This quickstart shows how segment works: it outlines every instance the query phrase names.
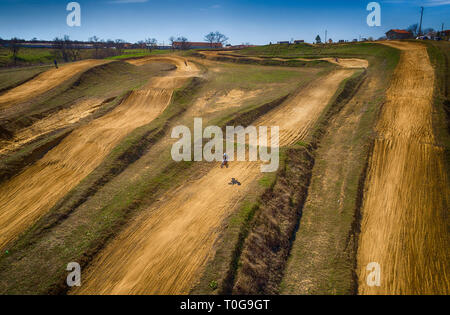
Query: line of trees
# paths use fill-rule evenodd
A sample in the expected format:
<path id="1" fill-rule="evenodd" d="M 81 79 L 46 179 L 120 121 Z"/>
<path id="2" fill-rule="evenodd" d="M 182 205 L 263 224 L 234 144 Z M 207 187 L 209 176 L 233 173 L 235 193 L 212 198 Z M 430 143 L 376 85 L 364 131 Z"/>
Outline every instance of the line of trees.
<path id="1" fill-rule="evenodd" d="M 62 38 L 56 37 L 53 41 L 54 54 L 62 59 L 66 62 L 71 61 L 75 61 L 80 59 L 80 53 L 83 46 L 81 42 L 71 40 L 69 36 L 67 34 Z"/>
<path id="2" fill-rule="evenodd" d="M 56 37 L 52 41 L 38 40 L 36 37 L 29 41 L 15 37 L 8 40 L 0 38 L 0 46 L 6 46 L 11 54 L 15 65 L 17 64 L 19 52 L 25 43 L 41 43 L 46 45 L 43 47 L 53 47 L 53 57 L 66 62 L 75 61 L 82 59 L 82 50 L 93 47 L 94 51 L 90 56 L 94 58 L 100 59 L 123 54 L 124 48 L 136 48 L 145 49 L 150 52 L 158 47 L 157 38 L 148 38 L 141 40 L 134 44 L 128 43 L 121 39 L 114 40 L 110 39 L 105 40 L 101 39 L 95 35 L 89 38 L 87 42 L 74 40 L 71 40 L 67 34 L 62 37 Z M 218 31 L 209 33 L 204 36 L 204 40 L 210 44 L 212 49 L 218 43 L 223 45 L 228 41 L 228 37 Z M 184 50 L 191 49 L 191 44 L 187 38 L 183 36 L 171 36 L 169 39 L 172 49 L 176 48 Z"/>
<path id="3" fill-rule="evenodd" d="M 414 37 L 420 36 L 420 35 L 434 32 L 436 31 L 432 28 L 426 28 L 421 31 L 420 29 L 419 31 L 419 24 L 416 23 L 409 26 L 406 30 L 412 33 Z"/>

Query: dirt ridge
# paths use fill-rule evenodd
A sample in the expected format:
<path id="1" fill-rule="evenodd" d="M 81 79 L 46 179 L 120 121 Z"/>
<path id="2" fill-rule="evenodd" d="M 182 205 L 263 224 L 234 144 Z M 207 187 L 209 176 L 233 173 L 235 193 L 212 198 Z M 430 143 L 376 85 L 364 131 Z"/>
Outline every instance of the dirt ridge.
<path id="1" fill-rule="evenodd" d="M 33 80 L 41 74 L 43 72 L 41 72 L 32 76 L 21 81 L 17 82 L 14 84 L 1 89 L 0 90 L 0 96 L 15 88 L 32 80 Z"/>
<path id="2" fill-rule="evenodd" d="M 109 107 L 105 110 L 101 109 L 95 111 L 92 115 L 92 117 L 87 117 L 72 125 L 74 126 L 64 127 L 43 135 L 29 142 L 13 151 L 6 154 L 0 154 L 3 159 L 2 163 L 0 163 L 0 184 L 18 174 L 28 166 L 34 163 L 40 159 L 49 151 L 57 145 L 75 129 L 82 123 L 87 120 L 98 118 L 110 112 L 124 100 L 131 92 L 130 90 L 121 97 L 114 97 L 104 100 L 100 105 L 100 106 L 116 101 L 115 105 Z"/>
<path id="3" fill-rule="evenodd" d="M 289 148 L 287 154 L 287 162 L 289 172 L 286 172 L 286 168 L 281 170 L 274 187 L 267 190 L 261 199 L 261 205 L 253 219 L 251 231 L 244 245 L 240 256 L 241 266 L 239 270 L 234 270 L 237 275 L 227 275 L 227 281 L 236 279 L 231 292 L 229 291 L 230 283 L 226 283 L 222 289 L 224 293 L 243 294 L 278 294 L 278 289 L 293 241 L 301 219 L 303 206 L 307 196 L 313 168 L 315 163 L 314 153 L 330 121 L 356 93 L 366 78 L 366 73 L 364 72 L 359 75 L 346 81 L 342 90 L 337 96 L 325 114 L 311 138 L 311 142 L 305 147 Z M 229 272 L 233 272 L 233 267 L 238 265 L 233 261 Z"/>
<path id="4" fill-rule="evenodd" d="M 386 94 L 386 101 L 376 126 L 377 136 L 371 157 L 365 186 L 358 254 L 358 294 L 445 294 L 449 292 L 450 284 L 448 276 L 448 175 L 445 171 L 445 150 L 437 145 L 433 127 L 433 99 L 436 89 L 436 75 L 425 46 L 412 42 L 386 42 L 385 44 L 401 50 L 401 59 L 395 71 L 392 82 Z M 370 262 L 376 262 L 381 269 L 381 282 L 379 286 L 372 286 L 365 281 L 370 272 L 366 268 Z"/>

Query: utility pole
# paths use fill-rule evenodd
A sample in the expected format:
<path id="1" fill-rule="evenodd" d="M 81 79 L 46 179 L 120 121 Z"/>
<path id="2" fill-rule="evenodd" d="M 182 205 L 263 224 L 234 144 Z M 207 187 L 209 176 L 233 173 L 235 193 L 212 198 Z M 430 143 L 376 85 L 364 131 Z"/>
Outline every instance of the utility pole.
<path id="1" fill-rule="evenodd" d="M 423 35 L 422 34 L 422 23 L 423 19 L 424 7 L 421 7 L 421 16 L 419 30 L 419 36 Z"/>
<path id="2" fill-rule="evenodd" d="M 325 32 L 325 45 L 327 42 L 327 29 Z"/>

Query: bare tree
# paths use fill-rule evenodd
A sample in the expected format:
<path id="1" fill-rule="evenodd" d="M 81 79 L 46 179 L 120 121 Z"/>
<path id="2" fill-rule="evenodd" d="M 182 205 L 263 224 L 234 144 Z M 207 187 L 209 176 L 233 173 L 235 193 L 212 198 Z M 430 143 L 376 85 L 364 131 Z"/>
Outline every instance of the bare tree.
<path id="1" fill-rule="evenodd" d="M 177 38 L 177 42 L 180 42 L 180 48 L 183 50 L 187 50 L 191 48 L 191 46 L 187 38 L 182 36 L 181 36 Z"/>
<path id="2" fill-rule="evenodd" d="M 228 40 L 229 38 L 223 34 L 218 31 L 214 32 L 211 32 L 206 35 L 205 34 L 204 40 L 210 43 L 211 48 L 215 47 L 214 46 L 214 44 L 225 44 Z"/>
<path id="3" fill-rule="evenodd" d="M 101 40 L 96 36 L 95 35 L 90 38 L 89 37 L 89 41 L 93 46 L 95 50 L 95 58 L 99 58 L 99 49 L 101 48 L 102 44 Z"/>
<path id="4" fill-rule="evenodd" d="M 55 55 L 59 56 L 61 58 L 66 62 L 70 61 L 69 60 L 67 52 L 67 45 L 66 41 L 62 38 L 56 37 L 53 41 L 53 47 L 55 50 Z"/>
<path id="5" fill-rule="evenodd" d="M 82 58 L 80 56 L 82 48 L 82 43 L 78 41 L 67 40 L 67 44 L 69 55 L 72 61 L 76 61 Z"/>
<path id="6" fill-rule="evenodd" d="M 213 45 L 216 41 L 216 34 L 213 32 L 211 32 L 206 35 L 205 34 L 204 40 L 208 42 L 208 44 L 209 42 L 212 49 L 213 47 Z"/>
<path id="7" fill-rule="evenodd" d="M 172 35 L 169 39 L 169 40 L 171 44 L 172 50 L 174 50 L 174 46 L 173 48 L 174 43 L 176 40 L 177 39 L 173 36 Z"/>
<path id="8" fill-rule="evenodd" d="M 53 47 L 55 50 L 55 54 L 60 56 L 65 62 L 74 61 L 80 59 L 80 55 L 82 47 L 82 43 L 78 41 L 72 41 L 68 35 L 64 35 L 63 39 L 58 37 L 53 40 Z"/>
<path id="9" fill-rule="evenodd" d="M 414 37 L 418 36 L 418 29 L 419 27 L 417 23 L 412 25 L 411 25 L 407 28 L 407 32 L 408 31 L 412 33 Z"/>
<path id="10" fill-rule="evenodd" d="M 72 61 L 76 61 L 78 58 L 80 49 L 78 43 L 72 41 L 68 35 L 64 35 L 64 39 L 63 40 L 66 53 L 67 59 L 70 59 Z"/>
<path id="11" fill-rule="evenodd" d="M 111 48 L 115 47 L 115 45 L 114 40 L 110 39 L 108 39 L 105 44 L 105 45 L 107 48 Z"/>
<path id="12" fill-rule="evenodd" d="M 157 42 L 158 41 L 154 38 L 149 38 L 145 40 L 146 46 L 149 51 L 150 53 L 155 46 L 156 48 Z"/>
<path id="13" fill-rule="evenodd" d="M 146 46 L 146 42 L 142 40 L 138 41 L 136 44 L 140 49 L 144 49 L 148 48 Z"/>
<path id="14" fill-rule="evenodd" d="M 226 43 L 229 39 L 228 37 L 218 31 L 217 30 L 215 34 L 216 36 L 216 42 L 222 44 L 222 45 Z"/>
<path id="15" fill-rule="evenodd" d="M 115 45 L 118 55 L 121 55 L 123 50 L 125 46 L 125 41 L 121 39 L 117 39 L 116 41 L 115 39 Z"/>
<path id="16" fill-rule="evenodd" d="M 15 66 L 17 63 L 17 59 L 20 48 L 20 44 L 21 40 L 15 37 L 9 41 L 9 49 L 13 57 L 14 63 Z"/>

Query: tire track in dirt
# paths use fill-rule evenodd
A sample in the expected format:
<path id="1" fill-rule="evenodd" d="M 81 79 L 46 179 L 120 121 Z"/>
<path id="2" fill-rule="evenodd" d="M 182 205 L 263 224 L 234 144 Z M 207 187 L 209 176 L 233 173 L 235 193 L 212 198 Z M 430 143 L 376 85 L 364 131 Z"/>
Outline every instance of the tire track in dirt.
<path id="1" fill-rule="evenodd" d="M 251 182 L 261 177 L 260 163 L 240 162 L 232 162 L 229 169 L 212 168 L 206 175 L 195 181 L 188 183 L 166 194 L 146 211 L 140 215 L 113 241 L 99 254 L 83 276 L 82 286 L 71 291 L 72 294 L 187 294 L 202 271 L 206 263 L 214 254 L 213 245 L 219 234 L 221 224 L 232 213 L 247 194 Z M 260 118 L 254 125 L 280 126 L 280 145 L 292 144 L 298 138 L 305 134 L 304 130 L 314 123 L 333 96 L 342 81 L 353 74 L 353 70 L 339 70 L 312 84 L 278 109 L 271 112 Z M 241 186 L 227 185 L 233 176 L 240 180 Z"/>
<path id="2" fill-rule="evenodd" d="M 386 100 L 376 129 L 379 135 L 375 142 L 372 156 L 369 162 L 362 213 L 361 232 L 359 241 L 358 258 L 359 294 L 449 294 L 448 266 L 448 198 L 450 194 L 443 149 L 436 146 L 432 128 L 433 94 L 435 84 L 435 75 L 425 47 L 417 43 L 393 42 L 385 44 L 402 50 L 402 55 L 391 85 L 387 92 Z M 366 279 L 370 272 L 365 269 L 370 262 L 379 262 L 381 269 L 381 286 L 368 286 Z"/>
<path id="3" fill-rule="evenodd" d="M 77 74 L 90 68 L 110 62 L 105 60 L 84 60 L 60 66 L 59 69 L 49 70 L 39 75 L 35 78 L 7 92 L 0 96 L 0 111 L 11 106 L 30 99 L 46 92 L 59 85 Z"/>
<path id="4" fill-rule="evenodd" d="M 173 90 L 182 86 L 186 79 L 196 74 L 198 70 L 192 65 L 186 66 L 180 58 L 157 58 L 174 63 L 178 66 L 178 70 L 163 77 L 153 78 L 144 88 L 135 91 L 121 104 L 109 113 L 75 130 L 40 160 L 10 180 L 0 185 L 0 248 L 15 238 L 50 209 L 55 203 L 79 183 L 86 176 L 95 169 L 117 144 L 131 131 L 152 121 L 162 113 L 170 102 Z"/>
<path id="5" fill-rule="evenodd" d="M 199 53 L 207 58 L 216 58 L 222 56 L 231 59 L 245 59 L 258 61 L 262 61 L 271 60 L 285 62 L 294 61 L 296 60 L 310 62 L 319 60 L 322 61 L 326 61 L 330 63 L 335 64 L 344 68 L 350 68 L 354 69 L 361 68 L 368 68 L 369 64 L 367 60 L 363 59 L 353 58 L 316 58 L 312 59 L 302 58 L 294 58 L 290 59 L 277 57 L 278 58 L 264 58 L 252 56 L 238 55 L 233 55 L 233 52 L 224 52 L 204 51 Z"/>
<path id="6" fill-rule="evenodd" d="M 96 98 L 91 98 L 76 102 L 75 104 L 68 108 L 62 109 L 54 114 L 37 121 L 32 125 L 21 130 L 15 134 L 11 140 L 0 141 L 0 155 L 8 153 L 40 137 L 53 131 L 67 126 L 76 123 L 91 114 L 101 105 L 104 100 Z"/>

